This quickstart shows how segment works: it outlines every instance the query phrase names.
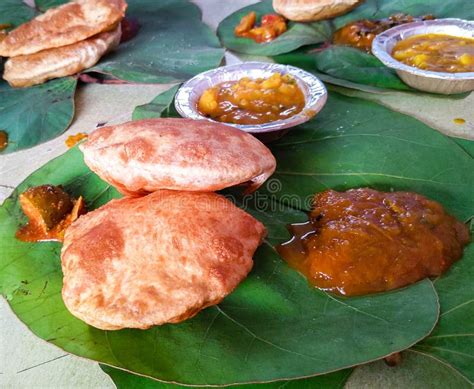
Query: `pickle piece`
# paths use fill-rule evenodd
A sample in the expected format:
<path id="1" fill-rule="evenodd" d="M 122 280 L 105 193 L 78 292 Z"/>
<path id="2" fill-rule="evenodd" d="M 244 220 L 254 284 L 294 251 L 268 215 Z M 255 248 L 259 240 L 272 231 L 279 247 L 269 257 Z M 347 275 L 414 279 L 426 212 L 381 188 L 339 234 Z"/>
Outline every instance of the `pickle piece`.
<path id="1" fill-rule="evenodd" d="M 67 216 L 74 207 L 74 203 L 70 196 L 65 192 L 61 186 L 45 185 L 30 188 L 19 196 L 21 206 L 25 214 L 29 219 L 30 223 L 36 226 L 46 232 L 53 228 Z"/>

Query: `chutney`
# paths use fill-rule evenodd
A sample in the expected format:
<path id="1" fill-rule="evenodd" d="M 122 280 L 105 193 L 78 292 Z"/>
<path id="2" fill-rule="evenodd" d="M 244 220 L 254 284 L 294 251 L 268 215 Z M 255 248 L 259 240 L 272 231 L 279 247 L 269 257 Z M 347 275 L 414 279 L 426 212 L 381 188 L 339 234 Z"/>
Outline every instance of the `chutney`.
<path id="1" fill-rule="evenodd" d="M 312 284 L 321 289 L 345 296 L 361 295 L 391 290 L 411 284 L 424 278 L 438 276 L 444 272 L 457 260 L 462 256 L 463 249 L 470 239 L 468 227 L 446 212 L 440 204 L 415 193 L 405 192 L 381 192 L 366 188 L 361 188 L 340 192 L 329 190 L 315 195 L 313 206 L 308 222 L 290 226 L 290 230 L 294 236 L 290 241 L 277 247 L 279 253 L 287 261 L 289 265 L 304 274 Z"/>
<path id="2" fill-rule="evenodd" d="M 280 15 L 276 14 L 267 14 L 262 16 L 260 25 L 256 25 L 257 17 L 256 12 L 251 12 L 244 16 L 243 16 L 239 24 L 235 27 L 234 32 L 235 36 L 253 39 L 256 43 L 266 43 L 272 41 L 287 30 L 287 26 L 286 19 Z"/>

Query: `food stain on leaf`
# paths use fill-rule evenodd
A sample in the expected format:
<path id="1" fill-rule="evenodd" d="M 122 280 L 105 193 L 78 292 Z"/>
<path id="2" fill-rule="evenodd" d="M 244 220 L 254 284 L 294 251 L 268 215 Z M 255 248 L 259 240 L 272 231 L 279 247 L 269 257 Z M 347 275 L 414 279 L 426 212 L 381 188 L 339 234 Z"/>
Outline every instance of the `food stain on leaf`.
<path id="1" fill-rule="evenodd" d="M 0 151 L 2 151 L 7 147 L 8 143 L 8 135 L 6 131 L 0 130 Z"/>
<path id="2" fill-rule="evenodd" d="M 65 145 L 69 148 L 73 147 L 80 142 L 88 137 L 88 134 L 81 132 L 79 132 L 79 133 L 68 136 L 68 137 L 65 141 Z"/>

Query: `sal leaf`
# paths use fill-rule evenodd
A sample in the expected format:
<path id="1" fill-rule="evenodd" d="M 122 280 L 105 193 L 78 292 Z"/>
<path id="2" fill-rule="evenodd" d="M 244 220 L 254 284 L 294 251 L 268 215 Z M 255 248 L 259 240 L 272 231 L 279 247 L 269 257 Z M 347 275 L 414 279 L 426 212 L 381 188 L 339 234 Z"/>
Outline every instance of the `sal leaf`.
<path id="1" fill-rule="evenodd" d="M 137 21 L 140 27 L 137 35 L 130 40 L 121 44 L 117 49 L 88 71 L 103 73 L 121 80 L 140 83 L 171 83 L 184 81 L 201 72 L 219 66 L 223 58 L 224 52 L 212 30 L 201 21 L 201 13 L 198 7 L 186 0 L 130 0 L 126 16 Z"/>
<path id="2" fill-rule="evenodd" d="M 0 129 L 6 132 L 8 136 L 8 146 L 2 153 L 7 153 L 31 147 L 54 138 L 63 133 L 68 127 L 74 117 L 74 97 L 77 81 L 73 76 L 50 81 L 44 84 L 28 88 L 12 88 L 5 82 L 0 82 L 0 114 L 2 118 Z"/>

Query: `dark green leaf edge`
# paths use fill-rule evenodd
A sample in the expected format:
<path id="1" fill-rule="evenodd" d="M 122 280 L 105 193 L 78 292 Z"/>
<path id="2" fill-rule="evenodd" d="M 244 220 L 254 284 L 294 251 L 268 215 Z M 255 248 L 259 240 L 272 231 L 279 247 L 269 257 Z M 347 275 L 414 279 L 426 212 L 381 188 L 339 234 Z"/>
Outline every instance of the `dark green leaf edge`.
<path id="1" fill-rule="evenodd" d="M 76 108 L 75 96 L 77 91 L 78 86 L 78 82 L 76 77 L 68 77 L 64 77 L 51 80 L 44 84 L 38 85 L 23 89 L 19 89 L 8 87 L 10 89 L 10 93 L 18 93 L 20 94 L 26 91 L 31 91 L 35 88 L 41 88 L 47 87 L 48 83 L 53 84 L 58 82 L 61 80 L 74 79 L 75 82 L 69 98 L 71 99 L 71 108 L 69 118 L 65 127 L 61 129 L 56 132 L 51 136 L 44 137 L 40 137 L 37 143 L 29 143 L 24 146 L 19 146 L 19 142 L 12 140 L 11 137 L 10 132 L 8 128 L 3 128 L 1 123 L 0 128 L 6 132 L 8 136 L 8 145 L 4 150 L 0 151 L 0 155 L 4 155 L 12 153 L 21 150 L 29 149 L 49 141 L 56 138 L 62 134 L 68 129 L 75 118 Z M 5 81 L 0 81 L 0 83 L 5 83 Z"/>
<path id="2" fill-rule="evenodd" d="M 136 106 L 132 114 L 132 120 L 136 120 L 163 117 L 179 117 L 175 109 L 173 104 L 175 96 L 181 84 L 178 84 L 157 95 L 155 98 L 148 103 L 142 105 Z"/>
<path id="3" fill-rule="evenodd" d="M 331 389 L 342 389 L 352 373 L 353 369 L 347 369 L 336 372 L 307 379 L 299 379 L 288 381 L 279 381 L 270 383 L 254 384 L 247 384 L 231 386 L 231 388 L 240 389 Z M 127 372 L 122 370 L 105 365 L 98 364 L 102 371 L 109 376 L 114 383 L 117 389 L 137 388 L 144 389 L 172 389 L 185 388 L 185 386 L 160 382 L 154 379 Z M 205 386 L 194 386 L 197 388 L 205 388 Z"/>
<path id="4" fill-rule="evenodd" d="M 422 355 L 439 363 L 448 368 L 452 373 L 453 374 L 457 376 L 463 380 L 472 388 L 473 382 L 470 380 L 463 374 L 457 369 L 447 362 L 431 354 L 421 351 L 417 349 L 415 344 L 415 346 L 409 349 L 405 350 L 405 352 Z"/>

